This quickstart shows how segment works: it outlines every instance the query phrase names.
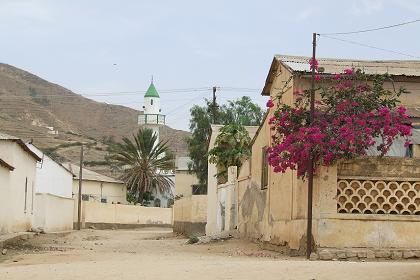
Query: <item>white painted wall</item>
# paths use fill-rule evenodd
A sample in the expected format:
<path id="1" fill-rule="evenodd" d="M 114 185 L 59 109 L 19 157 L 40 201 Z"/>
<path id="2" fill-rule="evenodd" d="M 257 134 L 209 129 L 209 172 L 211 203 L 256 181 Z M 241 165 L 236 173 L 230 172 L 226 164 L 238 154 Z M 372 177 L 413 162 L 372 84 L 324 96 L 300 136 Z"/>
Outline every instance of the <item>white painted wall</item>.
<path id="1" fill-rule="evenodd" d="M 33 225 L 34 228 L 42 228 L 45 232 L 49 232 L 68 231 L 73 229 L 73 212 L 74 202 L 72 198 L 68 198 L 60 196 L 53 195 L 48 193 L 36 193 L 35 198 L 35 213 Z"/>
<path id="2" fill-rule="evenodd" d="M 144 97 L 144 114 L 160 114 L 160 98 L 154 97 Z"/>
<path id="3" fill-rule="evenodd" d="M 36 154 L 41 158 L 42 158 L 42 162 L 38 163 L 36 172 L 35 189 L 35 193 L 46 193 L 51 194 L 57 196 L 68 198 L 72 198 L 72 187 L 73 175 L 67 170 L 62 166 L 50 158 L 41 151 L 36 147 L 30 144 L 26 145 Z"/>
<path id="4" fill-rule="evenodd" d="M 0 158 L 16 168 L 8 173 L 3 171 L 0 173 L 2 185 L 0 187 L 0 212 L 6 213 L 0 215 L 0 233 L 27 231 L 31 228 L 32 224 L 34 209 L 34 190 L 36 167 L 36 159 L 22 149 L 16 142 L 5 140 L 0 140 Z"/>

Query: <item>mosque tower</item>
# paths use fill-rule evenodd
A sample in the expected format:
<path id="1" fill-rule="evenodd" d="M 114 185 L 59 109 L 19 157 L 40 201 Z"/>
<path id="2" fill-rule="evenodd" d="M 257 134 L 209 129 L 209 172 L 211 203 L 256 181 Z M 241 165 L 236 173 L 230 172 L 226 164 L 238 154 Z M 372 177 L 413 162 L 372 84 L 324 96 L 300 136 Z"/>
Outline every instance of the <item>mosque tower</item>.
<path id="1" fill-rule="evenodd" d="M 157 136 L 157 140 L 159 141 L 159 126 L 165 125 L 165 121 L 166 115 L 161 114 L 160 103 L 160 97 L 158 92 L 155 87 L 153 81 L 153 77 L 150 85 L 144 96 L 144 102 L 143 111 L 138 117 L 138 124 L 148 128 L 152 129 Z"/>

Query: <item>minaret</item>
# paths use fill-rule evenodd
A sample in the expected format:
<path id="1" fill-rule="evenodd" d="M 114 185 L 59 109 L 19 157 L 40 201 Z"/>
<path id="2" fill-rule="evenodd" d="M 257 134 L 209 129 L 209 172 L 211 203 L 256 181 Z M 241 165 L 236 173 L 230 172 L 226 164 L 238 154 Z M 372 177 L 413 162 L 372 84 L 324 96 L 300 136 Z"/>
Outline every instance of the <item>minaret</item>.
<path id="1" fill-rule="evenodd" d="M 160 98 L 158 92 L 155 87 L 153 81 L 153 76 L 149 87 L 144 96 L 144 100 L 143 113 L 138 116 L 138 124 L 146 127 L 151 129 L 155 132 L 157 136 L 159 142 L 159 127 L 165 124 L 165 115 L 161 115 L 160 102 Z"/>

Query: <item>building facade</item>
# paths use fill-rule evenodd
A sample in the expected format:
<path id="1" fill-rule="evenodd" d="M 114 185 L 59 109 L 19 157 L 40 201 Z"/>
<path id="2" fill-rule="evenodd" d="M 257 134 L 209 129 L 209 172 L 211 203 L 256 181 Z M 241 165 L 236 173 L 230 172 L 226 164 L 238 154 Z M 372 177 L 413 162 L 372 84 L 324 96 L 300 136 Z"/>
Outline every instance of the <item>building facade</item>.
<path id="1" fill-rule="evenodd" d="M 0 233 L 5 233 L 27 231 L 31 229 L 34 216 L 35 186 L 36 168 L 37 162 L 41 160 L 38 156 L 29 149 L 21 139 L 6 134 L 0 133 L 0 160 L 1 158 L 0 171 Z"/>
<path id="2" fill-rule="evenodd" d="M 319 168 L 314 178 L 313 221 L 313 238 L 316 251 L 351 248 L 359 248 L 361 257 L 371 254 L 378 257 L 387 252 L 402 254 L 402 250 L 420 249 L 420 238 L 416 232 L 420 232 L 420 155 L 416 152 L 420 143 L 418 127 L 414 121 L 411 153 L 400 152 L 405 147 L 396 147 L 395 153 L 381 159 L 374 156 L 361 157 L 351 161 L 341 161 L 335 166 Z M 276 173 L 269 167 L 264 155 L 264 150 L 271 145 L 270 129 L 268 122 L 275 108 L 271 108 L 252 141 L 252 156 L 238 174 L 237 191 L 239 203 L 237 227 L 241 236 L 273 245 L 284 246 L 295 253 L 304 254 L 306 247 L 307 199 L 307 182 L 297 178 L 296 171 L 289 170 L 284 173 Z M 418 118 L 415 113 L 420 105 L 420 62 L 388 61 L 359 61 L 335 59 L 318 59 L 319 66 L 324 70 L 324 74 L 340 73 L 344 68 L 361 68 L 368 76 L 385 73 L 391 74 L 396 87 L 403 86 L 412 92 L 401 97 L 402 104 L 408 107 L 413 119 Z M 285 81 L 291 81 L 291 85 L 283 96 L 283 102 L 292 105 L 295 97 L 293 93 L 295 89 L 306 89 L 310 87 L 309 57 L 275 56 L 270 69 L 262 94 L 274 98 L 279 88 L 284 86 Z M 391 88 L 392 84 L 388 83 L 384 86 Z M 354 255 L 354 251 L 343 255 Z M 326 255 L 320 254 L 321 259 Z"/>

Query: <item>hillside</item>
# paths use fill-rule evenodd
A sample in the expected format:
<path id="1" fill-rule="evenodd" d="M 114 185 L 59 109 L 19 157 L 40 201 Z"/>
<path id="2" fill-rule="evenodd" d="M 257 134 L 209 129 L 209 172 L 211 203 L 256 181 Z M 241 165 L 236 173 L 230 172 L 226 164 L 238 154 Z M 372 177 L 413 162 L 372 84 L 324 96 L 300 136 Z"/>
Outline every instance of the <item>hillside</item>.
<path id="1" fill-rule="evenodd" d="M 6 133 L 20 137 L 26 140 L 33 139 L 33 143 L 43 149 L 53 153 L 60 160 L 78 163 L 80 143 L 89 144 L 90 149 L 86 156 L 87 162 L 91 164 L 90 168 L 108 173 L 107 166 L 104 166 L 104 158 L 106 154 L 107 141 L 112 140 L 118 141 L 125 136 L 130 136 L 138 129 L 137 120 L 138 111 L 127 107 L 97 102 L 77 94 L 61 86 L 49 82 L 28 72 L 6 64 L 0 64 L 0 130 Z M 161 138 L 169 141 L 170 148 L 179 156 L 184 156 L 188 153 L 185 140 L 191 133 L 164 126 L 161 130 Z M 53 135 L 48 127 L 52 127 L 58 131 L 58 135 Z M 143 97 L 139 94 L 139 99 Z"/>

